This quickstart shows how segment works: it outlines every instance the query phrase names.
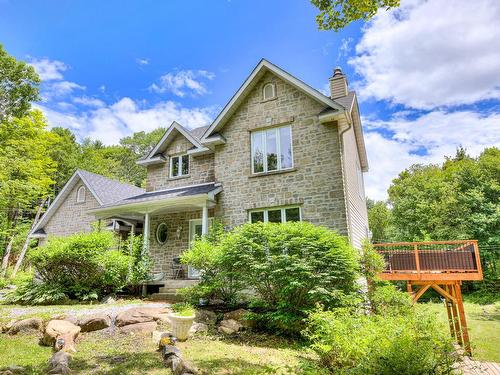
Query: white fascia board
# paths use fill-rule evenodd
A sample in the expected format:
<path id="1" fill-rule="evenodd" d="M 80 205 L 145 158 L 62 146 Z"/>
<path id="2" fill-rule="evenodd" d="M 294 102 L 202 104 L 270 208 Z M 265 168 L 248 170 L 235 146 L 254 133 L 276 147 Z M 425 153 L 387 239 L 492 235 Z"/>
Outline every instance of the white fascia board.
<path id="1" fill-rule="evenodd" d="M 136 161 L 136 164 L 145 166 L 150 165 L 157 164 L 161 164 L 166 162 L 166 160 L 162 155 L 147 159 L 141 159 Z"/>
<path id="2" fill-rule="evenodd" d="M 207 147 L 203 147 L 201 148 L 197 148 L 189 150 L 187 152 L 188 155 L 199 156 L 213 153 L 214 151 Z"/>
<path id="3" fill-rule="evenodd" d="M 226 143 L 226 139 L 222 136 L 219 134 L 215 135 L 214 135 L 208 138 L 203 141 L 203 144 L 209 146 L 209 147 L 212 146 L 224 144 Z"/>
<path id="4" fill-rule="evenodd" d="M 210 137 L 213 132 L 217 130 L 219 125 L 224 122 L 226 117 L 234 105 L 238 104 L 240 98 L 246 91 L 263 69 L 267 69 L 296 88 L 304 92 L 311 97 L 331 108 L 341 112 L 345 111 L 344 107 L 334 101 L 311 87 L 277 66 L 264 59 L 262 59 L 242 85 L 219 114 L 212 124 L 207 130 L 201 140 L 203 144 Z"/>

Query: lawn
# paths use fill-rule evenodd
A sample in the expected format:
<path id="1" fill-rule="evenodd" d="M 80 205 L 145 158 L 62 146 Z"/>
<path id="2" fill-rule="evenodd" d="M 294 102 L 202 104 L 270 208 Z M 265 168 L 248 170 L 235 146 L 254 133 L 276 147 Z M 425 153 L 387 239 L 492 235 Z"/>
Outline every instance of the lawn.
<path id="1" fill-rule="evenodd" d="M 500 362 L 500 303 L 488 305 L 481 305 L 465 302 L 464 305 L 473 353 L 474 359 L 483 361 Z M 446 308 L 443 303 L 421 303 L 418 307 L 427 309 L 431 314 L 435 314 L 437 319 L 447 322 Z"/>
<path id="2" fill-rule="evenodd" d="M 178 344 L 186 359 L 191 361 L 206 374 L 323 374 L 317 364 L 315 355 L 308 351 L 301 343 L 276 336 L 252 333 L 245 333 L 233 338 L 224 338 L 213 331 Z M 80 335 L 77 344 L 77 352 L 74 356 L 71 366 L 75 374 L 170 374 L 162 364 L 160 353 L 156 352 L 150 335 L 109 333 L 99 331 Z M 482 306 L 466 302 L 465 309 L 467 314 L 475 359 L 500 362 L 500 304 Z M 31 374 L 45 374 L 47 360 L 51 355 L 51 348 L 38 346 L 38 337 L 34 335 L 25 335 L 9 336 L 2 334 L 0 338 L 0 368 L 14 364 L 27 367 Z M 68 306 L 54 306 L 22 308 L 18 306 L 0 306 L 0 318 L 3 322 L 10 320 L 10 316 L 13 312 L 18 318 L 30 316 L 48 317 L 54 314 L 77 310 L 81 312 L 99 305 L 70 305 Z M 446 312 L 443 304 L 437 303 L 418 304 L 440 320 L 446 321 Z"/>

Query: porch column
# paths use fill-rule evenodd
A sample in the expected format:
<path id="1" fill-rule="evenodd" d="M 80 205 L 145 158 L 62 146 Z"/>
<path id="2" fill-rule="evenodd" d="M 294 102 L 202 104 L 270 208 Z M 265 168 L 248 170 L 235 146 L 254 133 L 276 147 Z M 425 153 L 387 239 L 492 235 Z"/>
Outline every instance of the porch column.
<path id="1" fill-rule="evenodd" d="M 208 233 L 209 226 L 208 215 L 208 207 L 207 202 L 205 202 L 202 208 L 202 235 L 207 235 Z"/>
<path id="2" fill-rule="evenodd" d="M 144 217 L 143 237 L 143 253 L 149 252 L 149 246 L 150 226 L 150 214 L 146 213 Z"/>

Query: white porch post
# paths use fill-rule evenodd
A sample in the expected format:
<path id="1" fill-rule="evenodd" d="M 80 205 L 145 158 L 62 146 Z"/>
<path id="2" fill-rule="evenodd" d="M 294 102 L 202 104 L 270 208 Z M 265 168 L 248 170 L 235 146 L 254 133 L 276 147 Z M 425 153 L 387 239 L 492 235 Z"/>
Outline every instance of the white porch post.
<path id="1" fill-rule="evenodd" d="M 208 207 L 207 202 L 205 202 L 202 208 L 202 235 L 207 235 L 208 233 L 209 226 L 208 213 Z"/>
<path id="2" fill-rule="evenodd" d="M 149 246 L 150 226 L 150 214 L 146 213 L 144 217 L 143 236 L 143 252 L 145 253 L 149 251 Z"/>

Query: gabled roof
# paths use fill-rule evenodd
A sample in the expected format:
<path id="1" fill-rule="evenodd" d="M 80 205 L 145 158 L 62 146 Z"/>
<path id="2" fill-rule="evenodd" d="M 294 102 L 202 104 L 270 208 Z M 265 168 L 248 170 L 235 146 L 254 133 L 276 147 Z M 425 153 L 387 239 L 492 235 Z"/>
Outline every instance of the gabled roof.
<path id="1" fill-rule="evenodd" d="M 168 127 L 160 141 L 157 144 L 146 157 L 137 161 L 137 164 L 144 165 L 153 164 L 166 161 L 161 154 L 179 133 L 186 138 L 193 146 L 196 149 L 206 149 L 201 143 L 199 138 L 200 134 L 204 133 L 206 129 L 200 130 L 194 129 L 190 132 L 181 125 L 174 120 L 171 125 Z"/>
<path id="2" fill-rule="evenodd" d="M 266 72 L 271 72 L 292 86 L 329 108 L 340 113 L 344 112 L 344 107 L 315 89 L 298 79 L 279 67 L 264 59 L 262 59 L 254 69 L 238 90 L 226 105 L 205 133 L 201 141 L 203 143 L 213 134 L 219 131 L 230 117 L 259 80 Z"/>
<path id="3" fill-rule="evenodd" d="M 49 207 L 38 223 L 33 229 L 31 233 L 35 233 L 44 227 L 52 216 L 68 196 L 73 188 L 81 180 L 100 205 L 105 205 L 137 195 L 144 194 L 145 190 L 132 185 L 126 184 L 97 174 L 82 170 L 77 170 L 68 181 Z"/>

